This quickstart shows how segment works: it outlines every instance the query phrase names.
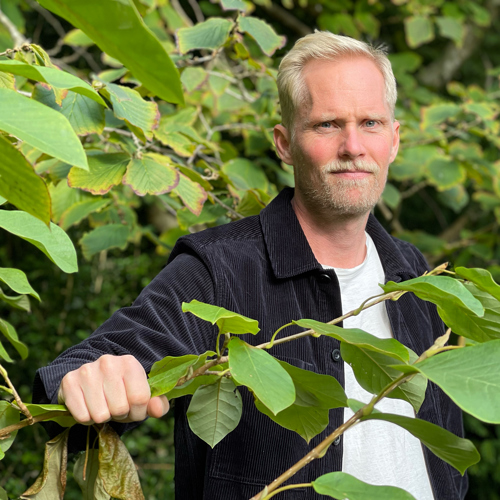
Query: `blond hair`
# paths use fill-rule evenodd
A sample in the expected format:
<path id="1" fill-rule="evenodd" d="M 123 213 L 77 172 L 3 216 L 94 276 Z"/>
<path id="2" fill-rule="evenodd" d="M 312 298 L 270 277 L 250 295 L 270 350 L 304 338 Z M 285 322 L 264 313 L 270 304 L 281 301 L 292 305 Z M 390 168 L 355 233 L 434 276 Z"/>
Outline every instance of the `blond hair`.
<path id="1" fill-rule="evenodd" d="M 283 125 L 290 130 L 293 126 L 297 108 L 307 100 L 307 89 L 301 72 L 308 61 L 318 59 L 333 60 L 348 56 L 363 56 L 373 61 L 382 73 L 385 83 L 385 98 L 391 112 L 391 116 L 394 120 L 394 111 L 397 98 L 396 82 L 390 62 L 384 49 L 379 47 L 374 47 L 366 43 L 346 36 L 336 35 L 327 31 L 318 31 L 300 38 L 280 63 L 277 80 Z"/>

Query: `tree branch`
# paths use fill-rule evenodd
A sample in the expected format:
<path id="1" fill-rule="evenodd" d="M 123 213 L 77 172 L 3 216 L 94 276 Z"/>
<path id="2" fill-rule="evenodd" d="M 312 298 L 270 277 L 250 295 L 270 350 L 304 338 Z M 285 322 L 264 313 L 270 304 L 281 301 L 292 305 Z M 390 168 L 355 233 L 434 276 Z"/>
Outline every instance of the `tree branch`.
<path id="1" fill-rule="evenodd" d="M 0 8 L 0 23 L 4 25 L 7 29 L 12 38 L 14 43 L 14 47 L 18 47 L 22 45 L 27 42 L 27 39 L 20 33 L 16 27 L 8 17 L 3 13 Z"/>

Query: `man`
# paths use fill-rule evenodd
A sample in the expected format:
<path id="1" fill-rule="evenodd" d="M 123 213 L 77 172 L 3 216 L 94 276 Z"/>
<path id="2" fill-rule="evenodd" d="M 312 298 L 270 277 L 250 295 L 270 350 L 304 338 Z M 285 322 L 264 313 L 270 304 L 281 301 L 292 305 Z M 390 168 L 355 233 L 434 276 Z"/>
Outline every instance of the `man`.
<path id="1" fill-rule="evenodd" d="M 425 272 L 427 263 L 414 247 L 389 236 L 370 213 L 384 189 L 389 164 L 395 159 L 399 144 L 399 123 L 393 119 L 397 88 L 386 54 L 359 41 L 319 31 L 300 40 L 281 63 L 278 81 L 283 122 L 275 127 L 275 143 L 281 159 L 294 166 L 296 188 L 284 190 L 260 215 L 179 239 L 167 266 L 141 294 L 132 307 L 118 311 L 86 341 L 62 354 L 53 364 L 39 371 L 34 394 L 39 401 L 64 401 L 77 420 L 84 424 L 107 421 L 132 422 L 163 415 L 169 408 L 165 397 L 150 398 L 146 375 L 153 363 L 164 356 L 203 352 L 214 347 L 216 332 L 213 326 L 181 311 L 181 302 L 195 299 L 215 304 L 259 320 L 262 332 L 244 339 L 251 344 L 264 343 L 279 326 L 302 317 L 326 322 L 360 305 L 363 300 L 379 293 L 378 282 L 408 280 Z M 187 398 L 176 402 L 176 499 L 249 499 L 303 456 L 350 415 L 348 409 L 331 410 L 329 427 L 307 445 L 299 436 L 274 424 L 255 409 L 250 393 L 243 391 L 243 419 L 235 430 L 212 450 L 191 433 L 186 420 Z M 426 450 L 425 457 L 419 442 L 394 426 L 371 422 L 360 424 L 336 441 L 321 460 L 317 460 L 294 476 L 292 483 L 306 483 L 327 472 L 341 469 L 373 484 L 393 484 L 408 489 L 419 500 L 462 499 L 468 483 L 453 469 Z M 383 304 L 345 322 L 345 326 L 362 328 L 381 337 L 394 337 L 421 354 L 444 330 L 434 307 L 406 293 L 399 301 Z M 365 400 L 370 397 L 356 384 L 351 370 L 341 359 L 338 342 L 330 338 L 307 338 L 274 346 L 272 354 L 295 365 L 334 376 L 345 386 L 348 397 Z M 438 388 L 430 384 L 418 416 L 462 434 L 461 413 Z M 391 400 L 380 409 L 413 416 L 411 407 L 400 400 Z M 310 489 L 289 490 L 286 499 L 313 499 L 319 496 Z"/>

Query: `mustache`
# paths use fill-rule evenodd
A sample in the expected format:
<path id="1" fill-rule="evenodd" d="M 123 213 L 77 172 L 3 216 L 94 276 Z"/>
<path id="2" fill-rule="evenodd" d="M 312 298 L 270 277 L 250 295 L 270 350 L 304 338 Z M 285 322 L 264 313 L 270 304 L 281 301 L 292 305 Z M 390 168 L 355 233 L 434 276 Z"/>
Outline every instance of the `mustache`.
<path id="1" fill-rule="evenodd" d="M 375 163 L 362 160 L 357 161 L 347 160 L 333 160 L 321 168 L 322 172 L 326 174 L 331 173 L 350 171 L 351 172 L 368 172 L 378 174 L 381 168 Z"/>

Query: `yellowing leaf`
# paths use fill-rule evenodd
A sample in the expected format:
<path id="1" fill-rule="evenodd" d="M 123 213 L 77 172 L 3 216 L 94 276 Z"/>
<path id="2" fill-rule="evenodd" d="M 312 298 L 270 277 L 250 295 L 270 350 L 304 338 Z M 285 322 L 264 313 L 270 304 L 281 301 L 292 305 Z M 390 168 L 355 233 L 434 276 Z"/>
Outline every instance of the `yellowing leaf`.
<path id="1" fill-rule="evenodd" d="M 199 184 L 193 181 L 183 174 L 179 173 L 179 184 L 174 188 L 174 192 L 181 198 L 187 208 L 195 215 L 200 215 L 208 195 L 204 188 Z"/>
<path id="2" fill-rule="evenodd" d="M 412 48 L 415 48 L 434 39 L 434 35 L 433 26 L 429 18 L 422 16 L 411 16 L 404 19 L 407 44 Z"/>

